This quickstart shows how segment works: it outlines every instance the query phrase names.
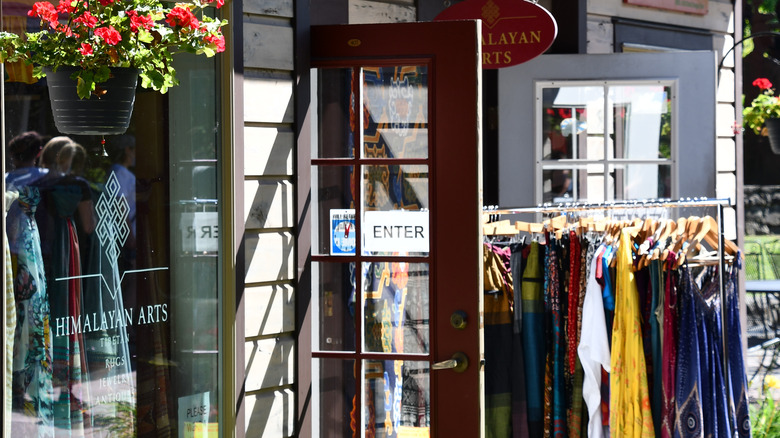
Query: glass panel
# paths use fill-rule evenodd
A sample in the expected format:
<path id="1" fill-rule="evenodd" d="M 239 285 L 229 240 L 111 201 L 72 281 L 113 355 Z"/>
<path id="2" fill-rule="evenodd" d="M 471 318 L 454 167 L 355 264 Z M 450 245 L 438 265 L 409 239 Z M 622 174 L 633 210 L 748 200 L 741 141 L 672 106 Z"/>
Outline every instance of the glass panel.
<path id="1" fill-rule="evenodd" d="M 671 194 L 671 165 L 641 164 L 632 164 L 628 165 L 610 165 L 609 180 L 609 192 L 613 199 L 622 199 L 626 200 L 639 199 L 670 198 Z"/>
<path id="2" fill-rule="evenodd" d="M 363 244 L 364 254 L 375 255 L 411 255 L 426 256 L 429 251 L 429 182 L 428 165 L 373 165 L 362 167 L 364 185 L 363 190 Z"/>
<path id="3" fill-rule="evenodd" d="M 6 183 L 20 194 L 20 199 L 10 203 L 7 225 L 18 318 L 10 331 L 14 340 L 4 345 L 13 358 L 13 370 L 6 383 L 12 387 L 11 436 L 113 436 L 117 430 L 125 436 L 178 436 L 187 427 L 219 431 L 219 351 L 221 291 L 218 277 L 221 235 L 219 192 L 219 91 L 214 58 L 179 56 L 176 61 L 177 75 L 182 84 L 164 95 L 138 88 L 131 125 L 124 136 L 108 136 L 103 147 L 100 136 L 60 136 L 53 124 L 45 80 L 36 81 L 18 68 L 4 90 L 5 137 L 9 139 Z"/>
<path id="4" fill-rule="evenodd" d="M 315 359 L 313 363 L 313 376 L 312 383 L 314 387 L 314 393 L 319 395 L 314 400 L 315 417 L 318 421 L 313 436 L 324 438 L 339 438 L 356 436 L 354 432 L 360 420 L 357 416 L 358 411 L 354 405 L 356 401 L 355 360 Z"/>
<path id="5" fill-rule="evenodd" d="M 603 104 L 604 88 L 597 86 L 543 88 L 543 132 L 542 155 L 544 160 L 575 159 L 603 159 Z"/>
<path id="6" fill-rule="evenodd" d="M 312 192 L 316 199 L 315 220 L 312 224 L 312 239 L 315 243 L 313 249 L 315 254 L 346 255 L 354 255 L 356 242 L 354 202 L 353 166 L 313 166 L 312 171 Z"/>
<path id="7" fill-rule="evenodd" d="M 363 138 L 364 146 L 363 155 L 367 158 L 428 158 L 428 72 L 426 66 L 396 66 L 394 67 L 365 67 L 363 71 Z"/>
<path id="8" fill-rule="evenodd" d="M 364 286 L 364 351 L 392 353 L 428 353 L 430 340 L 429 317 L 430 291 L 429 264 L 397 262 L 373 262 L 363 264 Z"/>
<path id="9" fill-rule="evenodd" d="M 366 437 L 382 436 L 411 437 L 430 437 L 430 370 L 428 362 L 417 361 L 389 360 L 382 361 L 368 360 L 363 362 L 366 393 L 363 410 L 366 414 L 363 423 Z"/>
<path id="10" fill-rule="evenodd" d="M 671 88 L 663 85 L 625 85 L 625 86 L 609 86 L 609 106 L 611 110 L 612 119 L 610 136 L 611 140 L 609 153 L 611 158 L 646 159 L 671 158 Z"/>
<path id="11" fill-rule="evenodd" d="M 359 80 L 356 70 L 349 68 L 342 69 L 320 69 L 318 73 L 319 85 L 318 99 L 319 140 L 317 150 L 312 154 L 314 158 L 325 158 L 354 157 L 354 133 L 358 132 L 357 128 L 360 115 L 356 114 L 355 97 L 352 91 L 357 89 L 355 82 Z"/>
<path id="12" fill-rule="evenodd" d="M 314 351 L 355 351 L 355 325 L 354 321 L 355 307 L 355 263 L 324 263 L 312 262 L 312 283 L 318 290 L 318 298 L 315 302 L 315 318 L 319 325 L 315 327 L 314 346 Z"/>

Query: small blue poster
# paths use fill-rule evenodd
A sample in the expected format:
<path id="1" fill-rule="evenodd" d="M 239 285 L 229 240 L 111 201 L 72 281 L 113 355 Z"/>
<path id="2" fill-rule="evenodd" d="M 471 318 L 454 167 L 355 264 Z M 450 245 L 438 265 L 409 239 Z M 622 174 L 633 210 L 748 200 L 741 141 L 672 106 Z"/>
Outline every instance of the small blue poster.
<path id="1" fill-rule="evenodd" d="M 356 242 L 355 225 L 355 209 L 332 209 L 330 212 L 330 255 L 354 255 Z"/>

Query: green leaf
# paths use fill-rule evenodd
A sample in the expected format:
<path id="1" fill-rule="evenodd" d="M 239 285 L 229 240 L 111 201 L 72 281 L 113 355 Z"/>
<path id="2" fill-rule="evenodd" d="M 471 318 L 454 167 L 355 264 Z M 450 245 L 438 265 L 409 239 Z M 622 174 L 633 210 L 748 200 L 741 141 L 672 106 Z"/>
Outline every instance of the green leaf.
<path id="1" fill-rule="evenodd" d="M 148 43 L 152 43 L 154 39 L 151 33 L 148 31 L 144 29 L 140 29 L 138 35 L 138 40 L 141 42 Z"/>
<path id="2" fill-rule="evenodd" d="M 110 77 L 111 69 L 107 66 L 104 65 L 99 67 L 96 71 L 94 75 L 94 82 L 99 83 L 101 83 L 107 81 Z"/>
<path id="3" fill-rule="evenodd" d="M 77 94 L 80 99 L 89 99 L 92 91 L 94 90 L 94 81 L 91 80 L 91 73 L 89 74 L 84 74 L 79 76 L 77 80 Z"/>

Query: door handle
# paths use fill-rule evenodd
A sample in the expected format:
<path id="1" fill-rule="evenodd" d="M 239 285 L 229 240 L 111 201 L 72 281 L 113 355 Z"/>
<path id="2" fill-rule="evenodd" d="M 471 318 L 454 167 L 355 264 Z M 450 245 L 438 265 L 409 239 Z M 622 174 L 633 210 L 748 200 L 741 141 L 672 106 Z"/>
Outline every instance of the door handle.
<path id="1" fill-rule="evenodd" d="M 468 367 L 468 359 L 466 355 L 461 352 L 457 352 L 453 354 L 452 358 L 441 362 L 437 362 L 432 365 L 432 370 L 438 370 L 451 369 L 456 372 L 463 373 Z"/>

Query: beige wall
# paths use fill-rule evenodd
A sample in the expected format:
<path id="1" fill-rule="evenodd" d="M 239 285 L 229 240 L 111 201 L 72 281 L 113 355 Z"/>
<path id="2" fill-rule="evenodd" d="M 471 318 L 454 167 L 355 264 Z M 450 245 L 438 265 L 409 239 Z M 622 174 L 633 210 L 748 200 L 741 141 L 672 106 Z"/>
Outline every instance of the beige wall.
<path id="1" fill-rule="evenodd" d="M 293 393 L 295 344 L 294 339 L 294 245 L 295 209 L 293 191 L 293 101 L 293 0 L 250 0 L 244 3 L 243 37 L 244 83 L 244 192 L 245 256 L 244 325 L 245 389 L 244 400 L 245 424 L 236 427 L 243 427 L 247 437 L 285 437 L 293 435 L 294 407 Z"/>

